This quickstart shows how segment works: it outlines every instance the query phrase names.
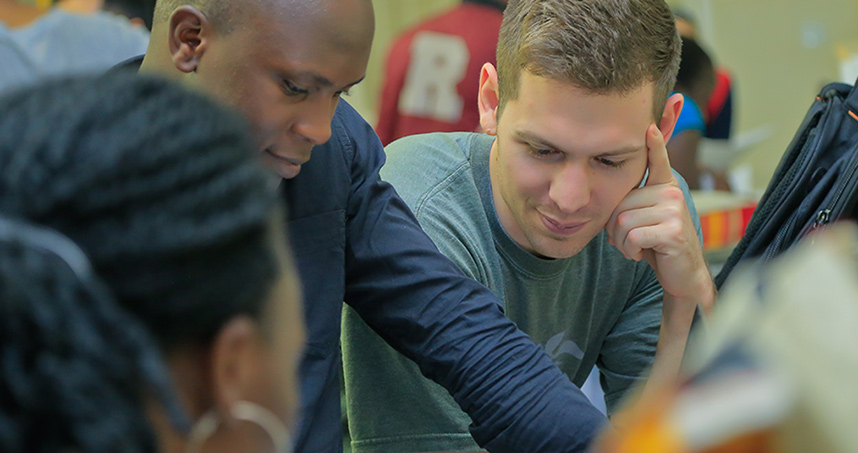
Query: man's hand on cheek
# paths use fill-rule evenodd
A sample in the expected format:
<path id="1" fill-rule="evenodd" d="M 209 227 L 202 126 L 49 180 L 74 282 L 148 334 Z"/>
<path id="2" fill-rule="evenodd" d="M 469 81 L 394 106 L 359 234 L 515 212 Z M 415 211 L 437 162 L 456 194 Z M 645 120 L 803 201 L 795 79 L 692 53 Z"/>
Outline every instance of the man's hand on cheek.
<path id="1" fill-rule="evenodd" d="M 714 286 L 703 256 L 701 246 L 682 191 L 671 169 L 663 136 L 653 123 L 647 130 L 648 165 L 649 175 L 644 187 L 633 189 L 617 207 L 606 225 L 609 243 L 615 246 L 626 258 L 638 261 L 644 259 L 653 268 L 666 296 L 708 305 L 714 295 Z"/>

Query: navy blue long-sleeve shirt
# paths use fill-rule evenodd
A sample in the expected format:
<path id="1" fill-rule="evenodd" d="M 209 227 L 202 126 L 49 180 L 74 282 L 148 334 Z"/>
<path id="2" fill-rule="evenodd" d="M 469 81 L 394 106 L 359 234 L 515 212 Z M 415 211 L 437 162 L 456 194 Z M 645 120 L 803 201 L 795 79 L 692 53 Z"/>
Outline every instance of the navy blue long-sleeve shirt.
<path id="1" fill-rule="evenodd" d="M 342 449 L 339 372 L 341 366 L 339 344 L 342 302 L 349 303 L 382 338 L 419 365 L 422 373 L 444 386 L 473 420 L 472 435 L 487 450 L 501 452 L 562 452 L 583 450 L 606 420 L 552 363 L 548 356 L 502 314 L 500 301 L 482 285 L 464 276 L 457 267 L 437 250 L 393 188 L 378 177 L 384 158 L 382 145 L 372 129 L 349 104 L 341 100 L 332 123 L 332 136 L 328 143 L 315 147 L 311 158 L 296 178 L 283 181 L 280 189 L 287 204 L 289 231 L 304 290 L 308 344 L 300 365 L 301 399 L 301 425 L 295 444 L 296 452 L 336 452 Z"/>

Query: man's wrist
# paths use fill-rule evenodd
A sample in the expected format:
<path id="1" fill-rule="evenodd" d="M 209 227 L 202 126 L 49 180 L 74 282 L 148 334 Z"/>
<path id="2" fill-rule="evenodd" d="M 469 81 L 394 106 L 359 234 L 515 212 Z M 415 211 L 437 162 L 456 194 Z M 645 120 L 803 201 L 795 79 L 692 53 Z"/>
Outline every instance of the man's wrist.
<path id="1" fill-rule="evenodd" d="M 665 292 L 663 298 L 663 312 L 667 318 L 679 317 L 683 318 L 688 314 L 689 310 L 693 313 L 697 306 L 703 307 L 704 313 L 708 314 L 714 305 L 717 294 L 717 290 L 708 267 L 704 266 L 699 274 L 700 276 L 696 279 L 699 283 L 695 285 L 697 289 L 687 296 L 675 296 Z"/>

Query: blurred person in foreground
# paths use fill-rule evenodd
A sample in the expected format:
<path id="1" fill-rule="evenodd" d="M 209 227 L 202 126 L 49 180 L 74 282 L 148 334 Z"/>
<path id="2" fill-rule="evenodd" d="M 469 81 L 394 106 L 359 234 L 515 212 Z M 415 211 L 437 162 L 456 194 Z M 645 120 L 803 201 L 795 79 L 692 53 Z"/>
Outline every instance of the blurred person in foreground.
<path id="1" fill-rule="evenodd" d="M 480 78 L 479 105 L 484 133 L 436 133 L 407 137 L 389 145 L 382 177 L 398 189 L 436 245 L 470 277 L 481 281 L 504 300 L 506 314 L 547 351 L 571 380 L 580 386 L 595 365 L 599 370 L 609 416 L 617 422 L 619 402 L 637 385 L 657 386 L 676 378 L 697 306 L 712 307 L 715 288 L 702 253 L 699 222 L 685 182 L 671 170 L 665 143 L 670 138 L 683 105 L 683 95 L 671 94 L 679 64 L 680 42 L 669 7 L 663 0 L 511 0 L 506 9 L 498 46 L 498 66 L 484 64 Z M 356 452 L 453 450 L 472 451 L 479 449 L 468 433 L 468 419 L 441 388 L 421 377 L 417 369 L 365 327 L 354 313 L 347 313 L 344 325 L 344 361 L 350 430 Z"/>
<path id="2" fill-rule="evenodd" d="M 58 451 L 95 452 L 211 451 L 214 443 L 229 451 L 284 451 L 297 404 L 295 375 L 304 332 L 300 310 L 300 288 L 282 231 L 282 214 L 270 189 L 271 178 L 252 155 L 253 144 L 243 120 L 206 99 L 160 80 L 129 76 L 58 80 L 7 96 L 0 105 L 0 302 L 0 450 L 7 452 Z"/>
<path id="3" fill-rule="evenodd" d="M 420 23 L 396 38 L 390 48 L 385 65 L 385 78 L 382 88 L 378 122 L 375 129 L 384 146 L 398 138 L 414 134 L 431 132 L 476 131 L 479 127 L 479 111 L 476 102 L 479 84 L 479 69 L 486 62 L 494 64 L 498 34 L 507 0 L 463 0 L 454 8 Z"/>
<path id="4" fill-rule="evenodd" d="M 132 24 L 128 19 L 106 11 L 90 10 L 91 5 L 82 6 L 73 1 L 60 2 L 48 10 L 43 11 L 17 0 L 0 0 L 0 84 L 0 94 L 47 78 L 103 71 L 121 62 L 144 52 L 148 44 L 149 34 L 144 27 Z"/>
<path id="5" fill-rule="evenodd" d="M 305 293 L 305 310 L 308 343 L 301 364 L 301 422 L 295 445 L 297 452 L 335 452 L 343 449 L 340 392 L 341 359 L 340 334 L 343 301 L 356 310 L 370 326 L 399 351 L 417 363 L 424 374 L 444 386 L 473 419 L 472 434 L 483 447 L 498 452 L 548 452 L 584 450 L 606 420 L 552 362 L 548 355 L 503 315 L 500 300 L 487 289 L 466 276 L 436 248 L 394 189 L 378 177 L 385 155 L 375 132 L 341 96 L 364 78 L 374 30 L 374 17 L 371 0 L 206 0 L 162 0 L 157 3 L 151 43 L 138 71 L 162 75 L 211 95 L 243 111 L 254 127 L 259 158 L 283 179 L 277 191 L 288 210 L 288 226 Z"/>
<path id="6" fill-rule="evenodd" d="M 651 394 L 629 410 L 624 429 L 606 433 L 591 451 L 601 453 L 759 453 L 852 452 L 858 444 L 858 433 L 854 426 L 855 409 L 858 405 L 855 377 L 858 373 L 858 353 L 854 346 L 858 341 L 858 281 L 854 278 L 858 267 L 858 231 L 853 221 L 843 221 L 820 229 L 772 261 L 751 260 L 741 263 L 741 271 L 732 273 L 719 295 L 718 305 L 704 330 L 698 331 L 690 346 L 690 358 L 679 381 Z M 819 297 L 819 288 L 826 288 L 825 297 Z"/>

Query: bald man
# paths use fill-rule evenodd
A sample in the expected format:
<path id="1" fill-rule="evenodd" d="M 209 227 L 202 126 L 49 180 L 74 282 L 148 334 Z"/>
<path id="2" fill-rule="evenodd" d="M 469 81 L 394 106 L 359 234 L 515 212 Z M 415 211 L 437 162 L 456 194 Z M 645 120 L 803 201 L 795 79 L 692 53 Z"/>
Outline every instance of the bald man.
<path id="1" fill-rule="evenodd" d="M 384 158 L 382 146 L 372 129 L 340 96 L 364 78 L 375 25 L 370 0 L 199 0 L 190 2 L 163 0 L 157 4 L 151 42 L 139 71 L 159 74 L 211 94 L 242 111 L 252 122 L 262 160 L 283 179 L 278 189 L 288 209 L 288 228 L 303 282 L 308 341 L 300 367 L 302 409 L 295 447 L 298 452 L 334 452 L 342 450 L 339 377 L 341 367 L 339 344 L 342 301 L 350 305 L 388 343 L 418 364 L 422 373 L 444 386 L 473 420 L 472 434 L 480 445 L 492 451 L 539 452 L 582 451 L 606 420 L 552 363 L 550 358 L 502 314 L 500 301 L 483 286 L 464 276 L 453 263 L 439 253 L 393 188 L 378 177 Z"/>

